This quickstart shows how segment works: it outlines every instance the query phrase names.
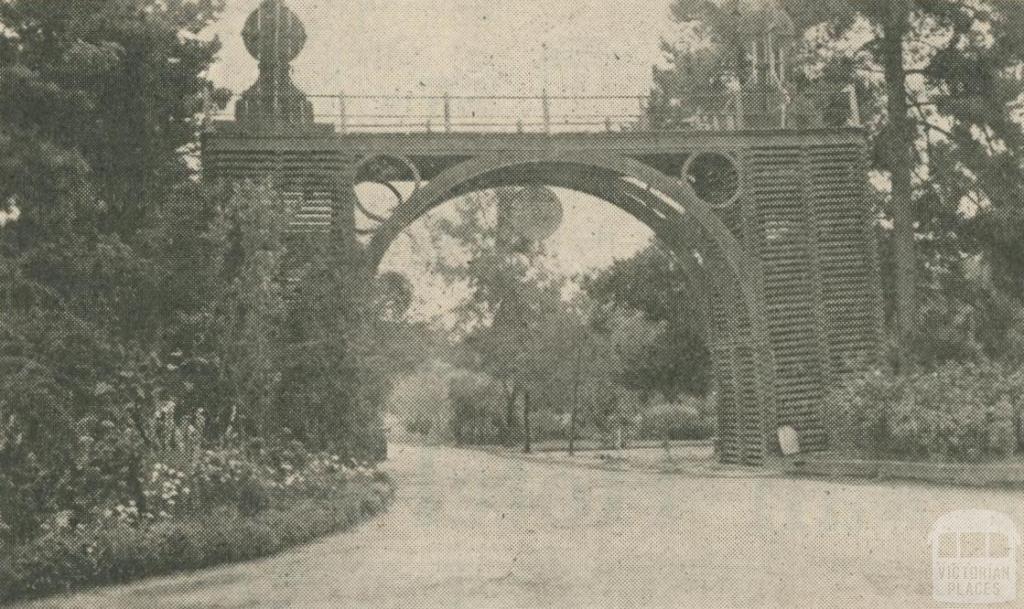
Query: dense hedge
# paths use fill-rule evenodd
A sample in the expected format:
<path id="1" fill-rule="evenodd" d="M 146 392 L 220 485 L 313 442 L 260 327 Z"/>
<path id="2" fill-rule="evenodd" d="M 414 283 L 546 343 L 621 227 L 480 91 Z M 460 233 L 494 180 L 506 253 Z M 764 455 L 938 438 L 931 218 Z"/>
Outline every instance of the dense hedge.
<path id="1" fill-rule="evenodd" d="M 1024 371 L 990 363 L 948 364 L 933 371 L 901 376 L 879 370 L 831 394 L 825 408 L 825 421 L 830 430 L 830 443 L 838 451 L 870 458 L 971 462 L 1008 456 L 1019 450 L 1021 443 L 1021 410 L 1024 403 Z"/>
<path id="2" fill-rule="evenodd" d="M 395 492 L 391 481 L 381 473 L 348 480 L 315 493 L 294 494 L 280 497 L 265 509 L 248 515 L 238 506 L 223 506 L 210 512 L 149 524 L 118 522 L 59 531 L 19 546 L 5 548 L 0 557 L 0 603 L 98 585 L 124 582 L 140 578 L 266 556 L 330 533 L 348 528 L 385 508 Z"/>

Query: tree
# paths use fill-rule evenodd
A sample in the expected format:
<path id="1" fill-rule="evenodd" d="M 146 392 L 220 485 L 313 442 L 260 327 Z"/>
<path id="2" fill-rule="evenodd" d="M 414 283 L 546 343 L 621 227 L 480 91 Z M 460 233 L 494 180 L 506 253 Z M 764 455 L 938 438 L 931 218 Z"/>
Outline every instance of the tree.
<path id="1" fill-rule="evenodd" d="M 442 216 L 431 221 L 430 229 L 437 252 L 457 252 L 457 257 L 439 255 L 432 263 L 433 268 L 451 282 L 467 285 L 471 296 L 456 308 L 467 346 L 477 355 L 475 367 L 488 373 L 500 383 L 505 401 L 505 425 L 511 435 L 519 426 L 517 408 L 524 397 L 525 353 L 522 349 L 527 332 L 542 308 L 536 299 L 551 294 L 539 285 L 539 275 L 546 275 L 541 267 L 542 251 L 538 244 L 525 241 L 513 243 L 499 219 L 503 202 L 509 199 L 509 191 L 472 195 L 460 201 L 454 208 L 454 217 Z"/>
<path id="2" fill-rule="evenodd" d="M 568 303 L 565 309 L 541 330 L 537 353 L 544 367 L 551 372 L 552 380 L 561 390 L 569 389 L 568 451 L 570 455 L 574 453 L 585 403 L 593 404 L 596 396 L 609 393 L 609 388 L 618 377 L 622 366 L 620 353 L 616 348 L 611 330 L 605 324 L 597 303 L 582 293 Z"/>
<path id="3" fill-rule="evenodd" d="M 523 282 L 503 295 L 503 300 L 497 303 L 495 315 L 490 324 L 476 330 L 469 338 L 469 344 L 481 357 L 482 368 L 500 382 L 506 405 L 506 426 L 511 431 L 518 427 L 516 413 L 521 403 L 521 432 L 525 451 L 529 453 L 531 446 L 531 415 L 543 386 L 549 384 L 556 365 L 556 352 L 550 350 L 552 336 L 560 335 L 563 327 L 558 324 L 570 323 L 565 318 L 565 308 L 558 285 L 539 285 Z M 557 358 L 558 364 L 567 361 Z"/>
<path id="4" fill-rule="evenodd" d="M 589 296 L 609 308 L 604 312 L 606 323 L 613 331 L 622 362 L 618 377 L 623 386 L 639 392 L 644 401 L 655 393 L 674 400 L 682 394 L 705 395 L 710 385 L 710 354 L 699 330 L 702 319 L 698 310 L 699 295 L 694 294 L 672 253 L 654 241 L 648 247 L 631 258 L 619 261 L 588 279 L 584 284 Z"/>
<path id="5" fill-rule="evenodd" d="M 1020 200 L 1008 193 L 1020 191 L 1021 130 L 1013 112 L 1021 91 L 1020 69 L 1024 55 L 1024 7 L 1011 0 L 956 1 L 952 0 L 777 0 L 764 0 L 758 10 L 783 9 L 794 26 L 800 46 L 789 76 L 795 89 L 805 91 L 830 83 L 856 83 L 875 148 L 874 165 L 889 179 L 883 210 L 892 223 L 891 239 L 893 304 L 900 364 L 905 370 L 914 366 L 919 286 L 932 282 L 936 268 L 956 269 L 966 254 L 982 252 L 997 273 L 996 286 L 1020 285 L 1019 246 L 1002 227 L 1021 226 Z M 725 56 L 738 53 L 729 26 L 730 16 L 746 3 L 676 0 L 672 12 L 680 22 L 697 23 L 709 34 L 709 45 Z M 687 78 L 677 56 L 673 71 L 678 80 Z"/>
<path id="6" fill-rule="evenodd" d="M 627 397 L 631 390 L 654 391 L 636 382 L 627 388 L 622 385 L 632 381 L 625 372 L 633 364 L 622 361 L 645 349 L 655 349 L 654 341 L 662 329 L 657 322 L 645 322 L 655 330 L 648 337 L 631 332 L 620 322 L 628 316 L 608 311 L 605 304 L 594 299 L 582 285 L 550 269 L 543 246 L 534 238 L 525 238 L 502 222 L 502 205 L 518 199 L 520 193 L 511 190 L 468 197 L 457 203 L 451 212 L 427 220 L 438 256 L 432 265 L 450 282 L 460 282 L 468 288 L 469 297 L 458 308 L 465 356 L 458 364 L 476 373 L 473 382 L 455 382 L 449 392 L 455 414 L 453 431 L 464 441 L 488 436 L 497 427 L 490 419 L 490 410 L 478 404 L 499 395 L 505 406 L 501 424 L 510 443 L 520 438 L 524 450 L 529 451 L 536 436 L 567 438 L 572 451 L 585 419 L 605 432 L 618 429 L 632 400 Z M 681 310 L 675 295 L 666 295 L 662 303 L 668 310 Z M 619 344 L 620 339 L 638 339 L 642 344 Z M 640 287 L 646 278 L 628 277 Z M 616 283 L 614 289 L 631 289 Z M 668 353 L 657 353 L 668 362 Z"/>
<path id="7" fill-rule="evenodd" d="M 124 342 L 145 343 L 144 352 L 161 342 L 179 314 L 195 314 L 199 302 L 178 296 L 170 278 L 196 245 L 199 250 L 216 205 L 223 202 L 195 184 L 190 153 L 197 145 L 204 99 L 220 95 L 204 75 L 220 45 L 197 37 L 222 7 L 220 0 L 127 0 L 56 3 L 43 0 L 7 0 L 0 7 L 0 207 L 18 210 L 18 220 L 7 224 L 0 235 L 0 253 L 18 267 L 23 279 L 60 301 L 62 310 Z M 171 230 L 175 223 L 195 228 L 189 232 Z"/>
<path id="8" fill-rule="evenodd" d="M 508 220 L 506 207 L 519 194 L 515 189 L 502 189 L 491 195 L 478 195 L 464 199 L 455 208 L 454 217 L 445 216 L 432 221 L 431 228 L 439 252 L 457 252 L 456 256 L 440 256 L 433 266 L 451 282 L 462 282 L 469 287 L 470 297 L 459 307 L 465 344 L 475 356 L 468 366 L 493 378 L 500 387 L 505 404 L 504 423 L 510 442 L 519 434 L 525 451 L 531 450 L 532 415 L 538 408 L 549 413 L 571 399 L 575 405 L 569 411 L 572 418 L 578 411 L 578 392 L 583 374 L 582 366 L 574 369 L 571 362 L 580 360 L 579 350 L 585 348 L 586 319 L 581 309 L 564 299 L 567 280 L 549 269 L 542 243 L 519 234 Z M 576 385 L 576 396 L 571 396 L 565 390 Z"/>
<path id="9" fill-rule="evenodd" d="M 225 92 L 215 90 L 205 75 L 220 46 L 217 40 L 205 40 L 198 36 L 223 8 L 223 0 L 81 0 L 74 2 L 53 2 L 46 0 L 11 0 L 0 4 L 0 20 L 7 34 L 0 37 L 0 121 L 51 145 L 55 153 L 78 159 L 89 167 L 96 197 L 101 203 L 104 227 L 130 239 L 174 186 L 192 174 L 186 153 L 197 145 L 203 107 L 207 98 L 226 102 Z M 25 201 L 27 213 L 34 213 L 30 201 Z"/>
<path id="10" fill-rule="evenodd" d="M 224 326 L 218 355 L 223 377 L 228 384 L 231 403 L 225 422 L 225 430 L 240 424 L 249 436 L 267 437 L 282 419 L 273 411 L 279 407 L 280 357 L 283 341 L 286 306 L 281 283 L 287 208 L 268 182 L 260 185 L 248 182 L 237 185 L 219 224 L 221 231 L 226 231 L 225 261 L 222 265 L 227 282 L 215 306 Z"/>

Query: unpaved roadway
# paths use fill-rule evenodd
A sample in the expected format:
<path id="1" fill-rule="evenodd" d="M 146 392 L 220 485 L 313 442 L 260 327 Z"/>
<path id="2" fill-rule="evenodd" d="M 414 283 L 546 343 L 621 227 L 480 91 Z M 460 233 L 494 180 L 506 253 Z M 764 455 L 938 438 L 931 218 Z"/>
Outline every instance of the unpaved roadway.
<path id="1" fill-rule="evenodd" d="M 913 484 L 847 483 L 765 477 L 692 477 L 639 472 L 618 472 L 525 461 L 468 450 L 398 446 L 392 448 L 388 468 L 400 484 L 397 499 L 389 512 L 352 530 L 264 560 L 97 590 L 67 598 L 53 598 L 24 607 L 120 609 L 249 608 L 371 608 L 375 609 L 597 607 L 633 608 L 798 607 L 884 608 L 941 606 L 931 600 L 931 560 L 927 537 L 932 521 L 947 511 L 969 508 L 999 509 L 1024 524 L 1024 503 L 1021 492 L 956 489 Z"/>

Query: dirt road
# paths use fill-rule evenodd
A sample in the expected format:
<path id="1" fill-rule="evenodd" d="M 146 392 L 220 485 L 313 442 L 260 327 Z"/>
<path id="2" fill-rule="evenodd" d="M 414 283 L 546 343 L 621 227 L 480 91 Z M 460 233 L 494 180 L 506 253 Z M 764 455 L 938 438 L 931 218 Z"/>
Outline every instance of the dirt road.
<path id="1" fill-rule="evenodd" d="M 1019 525 L 1024 522 L 1024 505 L 1020 493 L 990 490 L 963 490 L 916 485 L 854 484 L 775 478 L 698 478 L 650 473 L 617 472 L 526 462 L 478 452 L 445 448 L 392 447 L 389 467 L 399 482 L 399 495 L 390 512 L 353 530 L 269 559 L 94 591 L 68 598 L 49 599 L 26 607 L 175 609 L 194 608 L 420 608 L 661 607 L 683 608 L 740 607 L 931 607 L 931 561 L 927 536 L 933 520 L 947 511 L 970 508 L 994 509 L 1009 513 Z"/>

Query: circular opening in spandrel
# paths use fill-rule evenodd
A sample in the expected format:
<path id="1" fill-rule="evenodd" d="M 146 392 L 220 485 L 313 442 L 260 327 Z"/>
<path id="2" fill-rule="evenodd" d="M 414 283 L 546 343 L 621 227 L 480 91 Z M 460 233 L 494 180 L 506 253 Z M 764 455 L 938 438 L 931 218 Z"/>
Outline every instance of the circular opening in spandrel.
<path id="1" fill-rule="evenodd" d="M 737 199 L 740 189 L 740 175 L 735 161 L 727 155 L 719 152 L 701 152 L 690 158 L 686 164 L 684 174 L 686 180 L 698 198 L 715 207 L 722 207 L 730 205 Z"/>

